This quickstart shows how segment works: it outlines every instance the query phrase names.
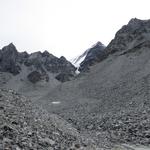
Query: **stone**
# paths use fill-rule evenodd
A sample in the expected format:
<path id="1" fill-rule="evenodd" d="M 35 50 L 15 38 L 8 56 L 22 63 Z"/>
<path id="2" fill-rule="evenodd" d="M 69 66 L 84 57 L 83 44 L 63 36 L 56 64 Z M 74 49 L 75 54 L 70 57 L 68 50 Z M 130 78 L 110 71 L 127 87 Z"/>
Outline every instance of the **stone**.
<path id="1" fill-rule="evenodd" d="M 73 74 L 61 73 L 59 74 L 55 77 L 58 81 L 63 82 L 65 82 L 71 80 L 72 77 L 73 79 L 74 75 Z"/>
<path id="2" fill-rule="evenodd" d="M 51 145 L 51 146 L 55 144 L 55 141 L 51 139 L 47 138 L 41 138 L 43 139 L 39 139 L 40 144 L 45 145 Z"/>
<path id="3" fill-rule="evenodd" d="M 35 83 L 36 83 L 42 79 L 42 77 L 41 73 L 38 72 L 38 71 L 34 71 L 30 73 L 30 75 L 29 73 L 27 77 L 30 82 Z"/>

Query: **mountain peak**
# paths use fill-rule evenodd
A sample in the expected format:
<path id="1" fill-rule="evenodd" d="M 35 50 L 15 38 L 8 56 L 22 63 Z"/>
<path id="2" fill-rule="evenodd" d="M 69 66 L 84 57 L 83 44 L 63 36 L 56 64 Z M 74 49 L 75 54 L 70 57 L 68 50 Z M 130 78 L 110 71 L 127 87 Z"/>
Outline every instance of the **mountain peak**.
<path id="1" fill-rule="evenodd" d="M 99 41 L 94 45 L 100 46 L 104 46 L 104 44 L 103 44 Z"/>
<path id="2" fill-rule="evenodd" d="M 66 62 L 66 58 L 63 56 L 60 57 L 61 60 L 65 60 Z"/>
<path id="3" fill-rule="evenodd" d="M 50 54 L 46 49 L 42 54 L 42 56 L 49 56 Z"/>
<path id="4" fill-rule="evenodd" d="M 8 51 L 17 52 L 17 50 L 14 44 L 12 43 L 10 43 L 10 44 L 2 48 L 3 51 Z"/>
<path id="5" fill-rule="evenodd" d="M 104 45 L 100 42 L 99 41 L 89 49 L 88 50 L 84 60 L 81 62 L 79 69 L 79 71 L 83 71 L 81 72 L 88 71 L 89 69 L 89 67 L 93 65 L 101 59 L 102 59 L 106 56 L 104 56 L 105 50 L 104 52 L 105 46 L 106 45 Z"/>
<path id="6" fill-rule="evenodd" d="M 7 46 L 11 47 L 15 47 L 16 46 L 12 43 L 11 43 Z"/>
<path id="7" fill-rule="evenodd" d="M 142 27 L 144 27 L 148 25 L 150 25 L 150 20 L 141 20 L 136 18 L 132 18 L 127 25 L 127 26 L 132 28 L 135 29 Z"/>
<path id="8" fill-rule="evenodd" d="M 105 48 L 104 44 L 103 44 L 99 41 L 90 48 L 85 51 L 81 55 L 76 58 L 72 60 L 72 62 L 77 68 L 77 72 L 80 71 L 87 71 L 89 68 L 89 66 L 93 65 L 98 59 L 100 57 L 103 55 L 103 51 Z"/>
<path id="9" fill-rule="evenodd" d="M 149 18 L 148 20 L 142 20 L 137 18 L 133 18 L 129 21 L 128 25 L 132 25 L 144 23 L 150 22 Z"/>
<path id="10" fill-rule="evenodd" d="M 132 18 L 129 22 L 128 24 L 132 24 L 141 22 L 142 20 L 136 18 Z"/>
<path id="11" fill-rule="evenodd" d="M 56 74 L 54 76 L 61 74 L 61 76 L 62 78 L 58 81 L 63 82 L 61 81 L 65 82 L 61 79 L 65 77 L 65 81 L 66 81 L 70 79 L 75 74 L 75 70 L 76 68 L 64 57 L 57 58 L 57 57 L 51 54 L 47 51 L 44 51 L 43 53 L 40 51 L 39 51 L 29 54 L 26 52 L 18 52 L 16 48 L 13 43 L 10 43 L 10 44 L 2 48 L 2 49 L 0 52 L 0 71 L 3 72 L 8 72 L 14 74 L 12 75 L 16 75 L 22 72 L 23 72 L 23 67 L 25 67 L 29 72 L 29 76 L 30 74 L 31 76 L 31 79 L 30 76 L 29 77 L 32 81 L 32 76 L 33 78 L 33 84 L 36 80 L 37 83 L 39 80 L 48 82 L 49 80 L 49 73 L 54 74 Z M 63 73 L 65 73 L 65 76 L 63 76 Z M 55 79 L 59 80 L 56 78 L 55 78 Z"/>
<path id="12" fill-rule="evenodd" d="M 130 49 L 134 48 L 134 47 L 142 42 L 149 40 L 150 32 L 150 20 L 142 20 L 135 18 L 134 18 L 130 20 L 128 24 L 123 26 L 116 34 L 114 39 L 110 42 L 106 49 L 106 50 L 108 53 L 121 52 Z"/>

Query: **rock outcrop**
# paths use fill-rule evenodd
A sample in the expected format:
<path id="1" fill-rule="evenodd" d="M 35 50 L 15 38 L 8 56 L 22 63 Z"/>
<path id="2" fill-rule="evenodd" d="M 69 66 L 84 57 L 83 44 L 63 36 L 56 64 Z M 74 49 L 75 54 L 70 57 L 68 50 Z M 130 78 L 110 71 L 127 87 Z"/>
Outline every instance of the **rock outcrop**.
<path id="1" fill-rule="evenodd" d="M 77 57 L 71 60 L 72 64 L 77 68 L 76 73 L 82 72 L 86 72 L 89 71 L 89 67 L 93 65 L 97 62 L 98 62 L 99 58 L 105 59 L 105 50 L 104 52 L 105 46 L 100 42 L 98 42 L 91 47 L 92 48 L 87 49 L 84 53 Z"/>
<path id="2" fill-rule="evenodd" d="M 42 53 L 40 52 L 30 54 L 17 52 L 12 44 L 0 51 L 0 67 L 1 71 L 0 76 L 0 83 L 5 84 L 9 87 L 15 88 L 20 90 L 22 94 L 29 96 L 32 100 L 32 102 L 12 91 L 0 90 L 0 147 L 2 150 L 4 146 L 8 149 L 52 149 L 56 150 L 63 149 L 76 149 L 95 150 L 97 147 L 87 147 L 92 144 L 84 139 L 92 140 L 92 143 L 101 149 L 112 150 L 112 145 L 117 145 L 113 150 L 120 149 L 126 150 L 131 148 L 119 146 L 122 144 L 133 145 L 138 144 L 147 146 L 150 145 L 150 68 L 150 20 L 146 20 L 132 19 L 128 24 L 124 26 L 117 32 L 115 37 L 105 49 L 101 43 L 97 43 L 91 50 L 84 53 L 85 59 L 80 67 L 81 72 L 91 70 L 86 73 L 82 73 L 72 80 L 76 68 L 72 65 L 63 57 L 57 58 L 46 51 Z M 13 73 L 14 79 L 7 83 L 4 81 L 10 78 Z M 22 85 L 17 85 L 18 77 L 21 81 Z M 22 76 L 29 79 L 29 81 L 21 80 Z M 9 48 L 12 54 L 10 57 L 7 52 Z M 8 57 L 8 65 L 3 61 Z M 7 76 L 2 72 L 10 72 Z M 42 108 L 36 107 L 41 104 Z M 58 81 L 66 82 L 62 84 Z"/>
<path id="3" fill-rule="evenodd" d="M 48 77 L 49 79 L 48 74 L 49 73 L 57 74 L 55 76 L 59 74 L 65 74 L 66 76 L 65 82 L 66 80 L 67 82 L 67 77 L 69 80 L 70 74 L 73 76 L 74 76 L 76 68 L 68 61 L 67 61 L 65 57 L 62 57 L 58 58 L 50 54 L 46 51 L 42 53 L 41 52 L 37 52 L 30 54 L 26 53 L 28 52 L 19 53 L 14 45 L 12 43 L 7 46 L 6 46 L 0 50 L 0 71 L 3 72 L 8 72 L 14 74 L 12 75 L 16 75 L 19 74 L 22 70 L 23 66 L 25 66 L 34 72 L 34 73 L 30 73 L 28 80 L 32 82 L 30 79 L 32 78 L 36 79 L 35 78 L 35 72 L 39 72 L 40 74 L 40 78 L 38 73 L 38 80 L 34 80 L 33 84 L 34 83 L 39 81 L 41 81 L 39 80 L 45 78 L 48 83 Z M 33 78 L 32 77 L 33 74 Z M 68 74 L 68 78 L 67 76 Z"/>
<path id="4" fill-rule="evenodd" d="M 20 63 L 18 57 L 19 59 L 19 56 L 15 46 L 12 43 L 10 44 L 9 45 L 4 47 L 0 52 L 0 71 L 3 72 L 9 72 L 13 74 L 14 75 L 18 75 L 16 74 L 20 73 L 21 69 L 19 63 Z"/>
<path id="5" fill-rule="evenodd" d="M 99 61 L 99 59 L 105 59 L 105 47 L 101 42 L 97 42 L 93 47 L 89 49 L 85 58 L 81 63 L 79 69 L 79 71 L 83 72 L 88 71 L 90 66 L 94 65 L 95 63 Z"/>
<path id="6" fill-rule="evenodd" d="M 90 67 L 90 71 L 86 74 L 81 75 L 74 80 L 67 82 L 63 85 L 56 86 L 55 93 L 50 91 L 43 101 L 47 101 L 47 97 L 62 102 L 59 107 L 54 110 L 47 102 L 45 106 L 47 110 L 55 112 L 73 124 L 81 133 L 86 131 L 96 138 L 98 143 L 102 143 L 102 139 L 110 140 L 113 143 L 121 143 L 136 144 L 149 145 L 150 134 L 149 131 L 150 130 L 149 126 L 150 118 L 149 114 L 150 102 L 150 45 L 150 20 L 144 20 L 132 19 L 128 24 L 118 31 L 114 39 L 105 49 L 106 59 L 99 57 L 97 62 L 92 66 Z M 105 134 L 105 138 L 101 137 Z"/>
<path id="7" fill-rule="evenodd" d="M 71 74 L 62 73 L 58 74 L 55 78 L 59 81 L 63 82 L 70 81 L 74 76 Z"/>
<path id="8" fill-rule="evenodd" d="M 107 47 L 106 49 L 107 53 L 114 53 L 120 51 L 120 52 L 122 51 L 129 50 L 133 48 L 146 41 L 149 41 L 150 39 L 150 20 L 142 20 L 135 18 L 133 19 L 131 19 L 128 24 L 123 26 L 116 34 L 115 37 L 110 43 Z"/>
<path id="9" fill-rule="evenodd" d="M 108 46 L 106 47 L 101 43 L 99 42 L 94 46 L 90 49 L 88 49 L 85 59 L 80 63 L 79 71 L 83 72 L 89 70 L 89 66 L 93 66 L 92 65 L 97 63 L 100 62 L 106 58 L 111 54 L 115 53 L 116 52 L 124 53 L 126 51 L 130 52 L 129 51 L 134 48 L 139 48 L 140 46 L 149 47 L 150 35 L 150 20 L 142 20 L 135 18 L 133 19 L 131 19 L 128 24 L 123 26 L 116 34 L 114 39 L 110 42 Z"/>

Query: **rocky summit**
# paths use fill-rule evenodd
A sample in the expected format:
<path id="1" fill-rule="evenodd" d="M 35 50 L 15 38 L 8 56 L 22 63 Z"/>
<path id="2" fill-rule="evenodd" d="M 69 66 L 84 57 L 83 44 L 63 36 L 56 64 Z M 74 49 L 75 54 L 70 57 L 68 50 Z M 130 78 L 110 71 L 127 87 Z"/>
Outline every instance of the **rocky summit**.
<path id="1" fill-rule="evenodd" d="M 48 83 L 49 78 L 48 74 L 49 72 L 52 73 L 57 74 L 54 76 L 64 73 L 69 76 L 67 78 L 69 81 L 70 73 L 73 77 L 75 73 L 75 67 L 68 61 L 67 61 L 65 57 L 62 57 L 58 58 L 50 54 L 46 51 L 42 52 L 44 53 L 38 52 L 37 52 L 30 54 L 26 53 L 28 52 L 19 53 L 14 45 L 12 43 L 7 46 L 6 46 L 0 50 L 0 71 L 3 72 L 8 72 L 14 74 L 12 75 L 16 75 L 22 72 L 23 68 L 24 67 L 29 68 L 27 69 L 31 72 L 29 76 L 30 76 L 29 80 L 30 81 L 34 83 L 37 80 L 30 80 L 32 79 L 30 78 L 34 78 L 34 74 L 35 71 L 39 73 L 41 76 L 40 80 L 46 80 Z M 59 81 L 62 82 L 61 78 Z M 32 74 L 33 76 L 33 77 L 31 77 Z M 33 70 L 33 74 L 32 72 Z"/>
<path id="2" fill-rule="evenodd" d="M 131 19 L 128 24 L 123 26 L 116 34 L 114 39 L 111 41 L 107 47 L 107 52 L 109 53 L 113 53 L 119 51 L 123 51 L 130 50 L 135 47 L 138 46 L 144 42 L 145 42 L 149 41 L 150 27 L 150 20 L 140 20 L 136 18 L 132 19 Z"/>
<path id="3" fill-rule="evenodd" d="M 90 48 L 85 51 L 84 52 L 84 53 L 74 59 L 71 60 L 72 64 L 74 64 L 77 68 L 78 70 L 77 71 L 81 72 L 85 72 L 89 71 L 89 67 L 95 64 L 100 58 L 105 59 L 105 50 L 104 52 L 105 46 L 100 42 L 98 42 L 95 44 Z"/>
<path id="4" fill-rule="evenodd" d="M 116 34 L 114 39 L 105 47 L 100 41 L 88 49 L 70 63 L 64 56 L 57 58 L 47 51 L 43 52 L 37 52 L 30 54 L 26 52 L 20 53 L 12 43 L 0 50 L 0 115 L 0 149 L 25 150 L 36 150 L 40 149 L 47 150 L 150 150 L 150 60 L 150 20 L 140 20 L 135 18 L 130 20 L 128 24 L 123 26 Z"/>
<path id="5" fill-rule="evenodd" d="M 79 71 L 83 72 L 88 71 L 90 66 L 94 65 L 100 58 L 103 59 L 105 59 L 105 50 L 104 52 L 105 47 L 101 42 L 97 42 L 96 44 L 89 49 L 85 58 L 81 63 L 79 69 Z"/>

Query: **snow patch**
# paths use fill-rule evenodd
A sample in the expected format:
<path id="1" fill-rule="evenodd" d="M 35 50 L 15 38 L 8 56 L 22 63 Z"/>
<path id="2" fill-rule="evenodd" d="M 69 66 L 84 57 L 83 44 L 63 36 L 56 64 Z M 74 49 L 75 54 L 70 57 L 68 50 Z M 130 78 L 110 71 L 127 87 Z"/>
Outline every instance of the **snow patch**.
<path id="1" fill-rule="evenodd" d="M 82 62 L 82 60 L 83 62 L 87 54 L 87 52 L 84 52 L 83 54 L 79 56 L 72 60 L 72 64 L 76 67 L 78 67 L 76 68 L 80 67 L 80 65 Z"/>
<path id="2" fill-rule="evenodd" d="M 79 69 L 81 64 L 85 59 L 88 53 L 91 49 L 92 48 L 96 47 L 94 46 L 106 47 L 100 42 L 95 43 L 97 44 L 91 45 L 93 46 L 82 53 L 82 54 L 70 60 L 71 63 L 77 68 L 76 73 L 77 74 L 81 73 L 80 72 Z"/>
<path id="3" fill-rule="evenodd" d="M 51 103 L 56 105 L 62 103 L 59 101 L 55 101 L 51 102 Z"/>
<path id="4" fill-rule="evenodd" d="M 75 58 L 71 60 L 70 60 L 73 65 L 77 68 L 76 70 L 76 74 L 79 74 L 81 72 L 79 71 L 80 65 L 84 60 L 87 55 L 87 54 L 89 51 L 89 49 L 87 50 L 81 55 L 80 55 Z"/>

